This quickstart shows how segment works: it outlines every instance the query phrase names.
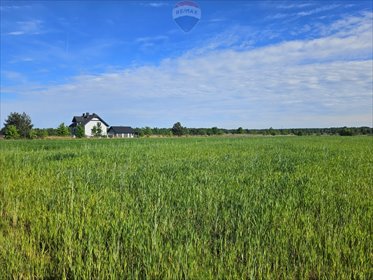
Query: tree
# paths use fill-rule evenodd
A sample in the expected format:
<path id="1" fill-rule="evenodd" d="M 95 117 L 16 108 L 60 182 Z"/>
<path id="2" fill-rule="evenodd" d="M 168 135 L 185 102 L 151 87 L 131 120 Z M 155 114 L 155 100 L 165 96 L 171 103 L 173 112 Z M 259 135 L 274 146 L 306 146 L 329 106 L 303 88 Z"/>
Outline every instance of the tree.
<path id="1" fill-rule="evenodd" d="M 339 135 L 344 136 L 352 136 L 353 134 L 352 130 L 350 128 L 344 127 L 339 131 Z"/>
<path id="2" fill-rule="evenodd" d="M 28 138 L 31 139 L 36 139 L 37 137 L 37 131 L 35 129 L 31 129 L 29 132 Z"/>
<path id="3" fill-rule="evenodd" d="M 100 122 L 98 122 L 97 125 L 94 126 L 91 131 L 93 135 L 93 136 L 97 137 L 101 137 L 102 135 L 102 127 Z"/>
<path id="4" fill-rule="evenodd" d="M 47 131 L 48 136 L 55 136 L 59 135 L 57 133 L 57 129 L 53 128 L 48 128 L 44 129 Z"/>
<path id="5" fill-rule="evenodd" d="M 58 126 L 57 131 L 57 135 L 60 136 L 66 136 L 70 135 L 70 132 L 68 127 L 64 125 L 66 124 L 62 123 Z"/>
<path id="6" fill-rule="evenodd" d="M 236 132 L 238 134 L 243 134 L 244 132 L 242 127 L 239 127 Z"/>
<path id="7" fill-rule="evenodd" d="M 5 128 L 5 132 L 4 134 L 6 139 L 16 139 L 20 137 L 20 135 L 15 125 L 7 125 Z"/>
<path id="8" fill-rule="evenodd" d="M 223 133 L 222 130 L 217 127 L 212 127 L 211 129 L 211 133 L 214 135 L 221 135 Z"/>
<path id="9" fill-rule="evenodd" d="M 270 127 L 268 131 L 269 134 L 273 136 L 275 136 L 277 133 L 277 131 L 271 127 Z"/>
<path id="10" fill-rule="evenodd" d="M 36 129 L 37 137 L 38 137 L 42 139 L 46 138 L 48 136 L 48 132 L 47 129 Z"/>
<path id="11" fill-rule="evenodd" d="M 75 135 L 77 138 L 81 138 L 85 137 L 85 131 L 83 126 L 82 125 L 78 125 L 75 129 Z"/>
<path id="12" fill-rule="evenodd" d="M 173 135 L 179 136 L 183 135 L 184 130 L 180 122 L 177 122 L 173 125 L 172 130 Z"/>
<path id="13" fill-rule="evenodd" d="M 102 126 L 100 122 L 97 123 L 96 131 L 96 135 L 97 137 L 101 137 L 102 135 Z"/>
<path id="14" fill-rule="evenodd" d="M 93 127 L 91 130 L 92 135 L 95 136 L 97 132 L 97 128 L 98 127 L 94 126 Z"/>
<path id="15" fill-rule="evenodd" d="M 20 135 L 24 138 L 28 137 L 29 133 L 33 126 L 31 120 L 30 116 L 28 116 L 24 111 L 22 114 L 14 112 L 11 112 L 4 124 L 5 128 L 5 130 L 8 126 L 13 125 L 15 126 Z"/>
<path id="16" fill-rule="evenodd" d="M 146 126 L 143 130 L 144 135 L 148 137 L 152 135 L 153 133 L 153 132 L 151 128 L 147 126 L 147 128 Z"/>
<path id="17" fill-rule="evenodd" d="M 135 128 L 134 130 L 136 135 L 140 136 L 138 137 L 143 137 L 144 136 L 143 129 L 139 128 Z"/>

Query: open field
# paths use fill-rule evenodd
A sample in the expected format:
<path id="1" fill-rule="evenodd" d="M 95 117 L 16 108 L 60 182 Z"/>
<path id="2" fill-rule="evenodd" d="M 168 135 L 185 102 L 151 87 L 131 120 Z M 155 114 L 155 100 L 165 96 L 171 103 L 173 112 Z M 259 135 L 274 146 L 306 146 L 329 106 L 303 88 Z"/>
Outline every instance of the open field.
<path id="1" fill-rule="evenodd" d="M 13 278 L 124 279 L 128 278 L 175 279 L 373 279 L 373 172 L 373 137 L 253 137 L 249 138 L 190 138 L 172 139 L 0 141 L 0 278 Z"/>

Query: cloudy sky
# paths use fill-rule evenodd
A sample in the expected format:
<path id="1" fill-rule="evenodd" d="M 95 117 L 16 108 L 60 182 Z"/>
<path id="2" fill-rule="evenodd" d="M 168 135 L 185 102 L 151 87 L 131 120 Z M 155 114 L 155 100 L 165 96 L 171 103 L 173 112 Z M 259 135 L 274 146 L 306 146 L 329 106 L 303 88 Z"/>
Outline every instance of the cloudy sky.
<path id="1" fill-rule="evenodd" d="M 188 127 L 269 128 L 352 126 L 372 126 L 373 40 L 373 14 L 372 1 L 196 1 L 201 9 L 201 21 L 187 34 L 172 19 L 172 11 L 177 1 L 1 1 L 1 125 L 10 112 L 27 112 L 36 127 L 57 127 L 62 121 L 69 125 L 73 116 L 88 112 L 95 112 L 111 125 L 170 127 L 177 121 Z"/>

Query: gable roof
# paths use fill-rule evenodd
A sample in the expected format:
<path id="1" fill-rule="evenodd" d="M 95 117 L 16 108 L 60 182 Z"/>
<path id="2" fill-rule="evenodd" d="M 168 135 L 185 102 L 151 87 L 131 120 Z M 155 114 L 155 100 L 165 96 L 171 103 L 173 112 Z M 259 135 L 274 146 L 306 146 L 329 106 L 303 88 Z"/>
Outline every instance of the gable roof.
<path id="1" fill-rule="evenodd" d="M 104 124 L 108 127 L 109 125 L 100 117 L 95 113 L 91 114 L 87 113 L 83 113 L 83 115 L 81 116 L 74 116 L 72 120 L 72 124 L 69 126 L 72 127 L 79 125 L 85 125 L 94 118 L 96 118 L 98 119 Z"/>
<path id="2" fill-rule="evenodd" d="M 131 127 L 125 126 L 111 126 L 108 131 L 108 133 L 110 132 L 116 134 L 134 134 L 135 132 Z"/>

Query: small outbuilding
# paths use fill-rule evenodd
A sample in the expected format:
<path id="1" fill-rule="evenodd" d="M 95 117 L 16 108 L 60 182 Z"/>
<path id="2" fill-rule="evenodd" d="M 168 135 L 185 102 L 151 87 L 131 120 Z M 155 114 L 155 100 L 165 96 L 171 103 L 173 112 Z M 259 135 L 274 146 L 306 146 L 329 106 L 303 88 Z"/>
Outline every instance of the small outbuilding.
<path id="1" fill-rule="evenodd" d="M 112 126 L 108 129 L 107 133 L 108 137 L 119 138 L 134 138 L 135 136 L 135 132 L 131 127 L 125 126 Z"/>

